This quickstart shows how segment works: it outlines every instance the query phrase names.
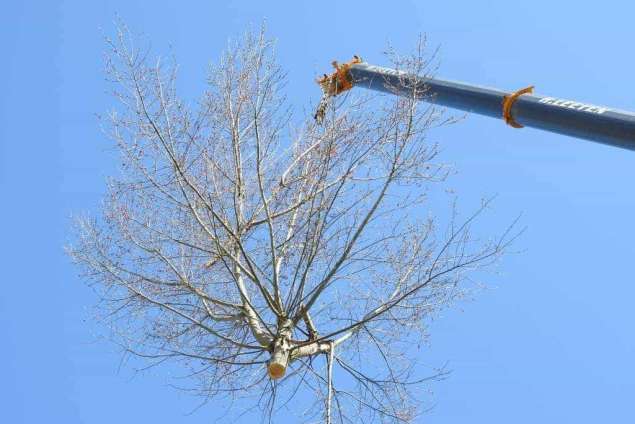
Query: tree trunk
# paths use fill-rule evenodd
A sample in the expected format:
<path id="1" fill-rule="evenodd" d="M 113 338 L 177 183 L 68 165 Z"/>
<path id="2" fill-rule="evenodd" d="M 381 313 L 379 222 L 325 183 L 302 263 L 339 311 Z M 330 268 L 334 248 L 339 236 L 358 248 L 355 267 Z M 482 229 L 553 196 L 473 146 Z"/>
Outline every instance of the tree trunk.
<path id="1" fill-rule="evenodd" d="M 269 376 L 273 379 L 278 379 L 283 377 L 289 362 L 291 345 L 289 341 L 291 334 L 292 320 L 285 320 L 279 327 L 278 333 L 274 341 L 272 354 L 268 366 L 268 370 Z"/>

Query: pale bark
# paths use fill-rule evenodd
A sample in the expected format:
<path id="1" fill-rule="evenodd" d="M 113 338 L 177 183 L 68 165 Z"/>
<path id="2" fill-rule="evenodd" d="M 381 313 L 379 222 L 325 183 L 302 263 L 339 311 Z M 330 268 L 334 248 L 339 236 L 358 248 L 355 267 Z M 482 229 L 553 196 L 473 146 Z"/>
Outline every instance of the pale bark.
<path id="1" fill-rule="evenodd" d="M 467 273 L 498 258 L 514 235 L 507 230 L 501 238 L 486 244 L 471 238 L 470 229 L 478 213 L 462 221 L 452 214 L 445 233 L 437 228 L 434 219 L 427 216 L 426 189 L 446 176 L 445 166 L 436 162 L 436 147 L 425 139 L 427 129 L 448 123 L 435 108 L 419 109 L 415 97 L 377 101 L 351 96 L 342 107 L 336 99 L 324 104 L 323 125 L 291 119 L 281 93 L 285 75 L 272 58 L 272 45 L 262 33 L 247 36 L 242 45 L 232 46 L 210 73 L 209 88 L 194 108 L 179 100 L 175 88 L 176 66 L 165 68 L 162 61 L 150 64 L 145 51 L 136 50 L 123 29 L 119 39 L 110 43 L 109 76 L 115 83 L 119 109 L 109 115 L 111 134 L 121 154 L 121 174 L 110 182 L 102 218 L 78 221 L 78 241 L 69 253 L 103 298 L 102 306 L 118 343 L 128 351 L 159 365 L 167 360 L 180 361 L 188 371 L 187 378 L 205 399 L 220 396 L 252 398 L 259 409 L 271 412 L 286 404 L 309 420 L 321 413 L 328 423 L 358 421 L 404 422 L 414 420 L 413 391 L 426 381 L 415 366 L 418 356 L 402 348 L 404 341 L 425 341 L 427 319 L 460 295 Z M 410 59 L 394 57 L 396 66 L 424 75 L 427 63 L 420 52 Z M 303 389 L 315 396 L 294 397 Z"/>

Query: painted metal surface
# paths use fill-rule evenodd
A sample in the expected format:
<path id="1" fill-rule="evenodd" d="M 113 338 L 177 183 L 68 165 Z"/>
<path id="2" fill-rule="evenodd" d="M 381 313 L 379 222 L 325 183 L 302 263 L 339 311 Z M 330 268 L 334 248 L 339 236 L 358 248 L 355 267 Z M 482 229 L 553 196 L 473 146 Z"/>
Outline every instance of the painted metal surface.
<path id="1" fill-rule="evenodd" d="M 511 117 L 518 123 L 522 125 L 606 144 L 635 151 L 635 113 L 616 110 L 611 108 L 540 95 L 524 94 L 515 100 L 511 109 Z M 354 85 L 384 92 L 401 95 L 412 95 L 414 87 L 421 100 L 460 110 L 498 118 L 502 118 L 502 107 L 504 98 L 512 93 L 490 88 L 482 87 L 459 82 L 410 75 L 393 69 L 380 67 L 363 63 L 350 66 L 350 73 Z"/>

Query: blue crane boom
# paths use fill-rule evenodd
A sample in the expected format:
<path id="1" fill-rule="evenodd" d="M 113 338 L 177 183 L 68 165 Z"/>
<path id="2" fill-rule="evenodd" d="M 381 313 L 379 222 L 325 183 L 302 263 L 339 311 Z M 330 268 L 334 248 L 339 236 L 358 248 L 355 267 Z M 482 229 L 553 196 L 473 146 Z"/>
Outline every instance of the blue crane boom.
<path id="1" fill-rule="evenodd" d="M 508 92 L 459 82 L 408 74 L 402 71 L 372 65 L 362 62 L 356 55 L 353 60 L 344 64 L 333 63 L 336 72 L 318 79 L 326 97 L 330 97 L 356 86 L 398 95 L 409 96 L 415 95 L 422 100 L 448 107 L 492 117 L 503 118 L 506 123 L 515 128 L 531 127 L 606 144 L 635 151 L 635 113 L 617 110 L 611 108 L 546 96 L 533 94 L 533 86 L 514 92 Z"/>

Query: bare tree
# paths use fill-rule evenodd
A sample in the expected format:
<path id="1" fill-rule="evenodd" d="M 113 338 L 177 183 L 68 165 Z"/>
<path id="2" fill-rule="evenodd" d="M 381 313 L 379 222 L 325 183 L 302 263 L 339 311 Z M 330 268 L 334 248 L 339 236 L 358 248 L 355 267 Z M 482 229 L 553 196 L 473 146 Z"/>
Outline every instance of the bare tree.
<path id="1" fill-rule="evenodd" d="M 286 76 L 275 62 L 272 42 L 261 33 L 247 34 L 241 42 L 232 44 L 209 74 L 208 89 L 192 107 L 178 98 L 175 86 L 177 66 L 158 60 L 151 66 L 147 50 L 137 49 L 123 28 L 109 46 L 107 71 L 120 106 L 109 115 L 109 130 L 121 155 L 121 174 L 109 182 L 103 218 L 78 220 L 77 242 L 68 250 L 87 281 L 97 288 L 117 341 L 129 352 L 149 360 L 151 365 L 178 360 L 187 368 L 188 388 L 205 397 L 248 398 L 270 418 L 280 409 L 298 414 L 294 421 L 359 422 L 409 422 L 418 414 L 420 384 L 443 375 L 443 371 L 420 376 L 418 344 L 426 337 L 426 320 L 462 293 L 462 283 L 470 271 L 496 260 L 510 241 L 509 232 L 490 242 L 471 238 L 469 228 L 486 203 L 471 217 L 459 223 L 455 215 L 441 232 L 425 209 L 425 195 L 429 185 L 444 178 L 444 166 L 435 163 L 436 147 L 425 138 L 428 129 L 448 122 L 435 107 L 421 107 L 414 87 L 412 97 L 353 97 L 328 101 L 321 125 L 309 118 L 296 123 L 282 93 Z M 406 59 L 391 55 L 395 66 L 413 73 L 426 73 L 428 65 L 420 45 L 416 54 Z"/>

